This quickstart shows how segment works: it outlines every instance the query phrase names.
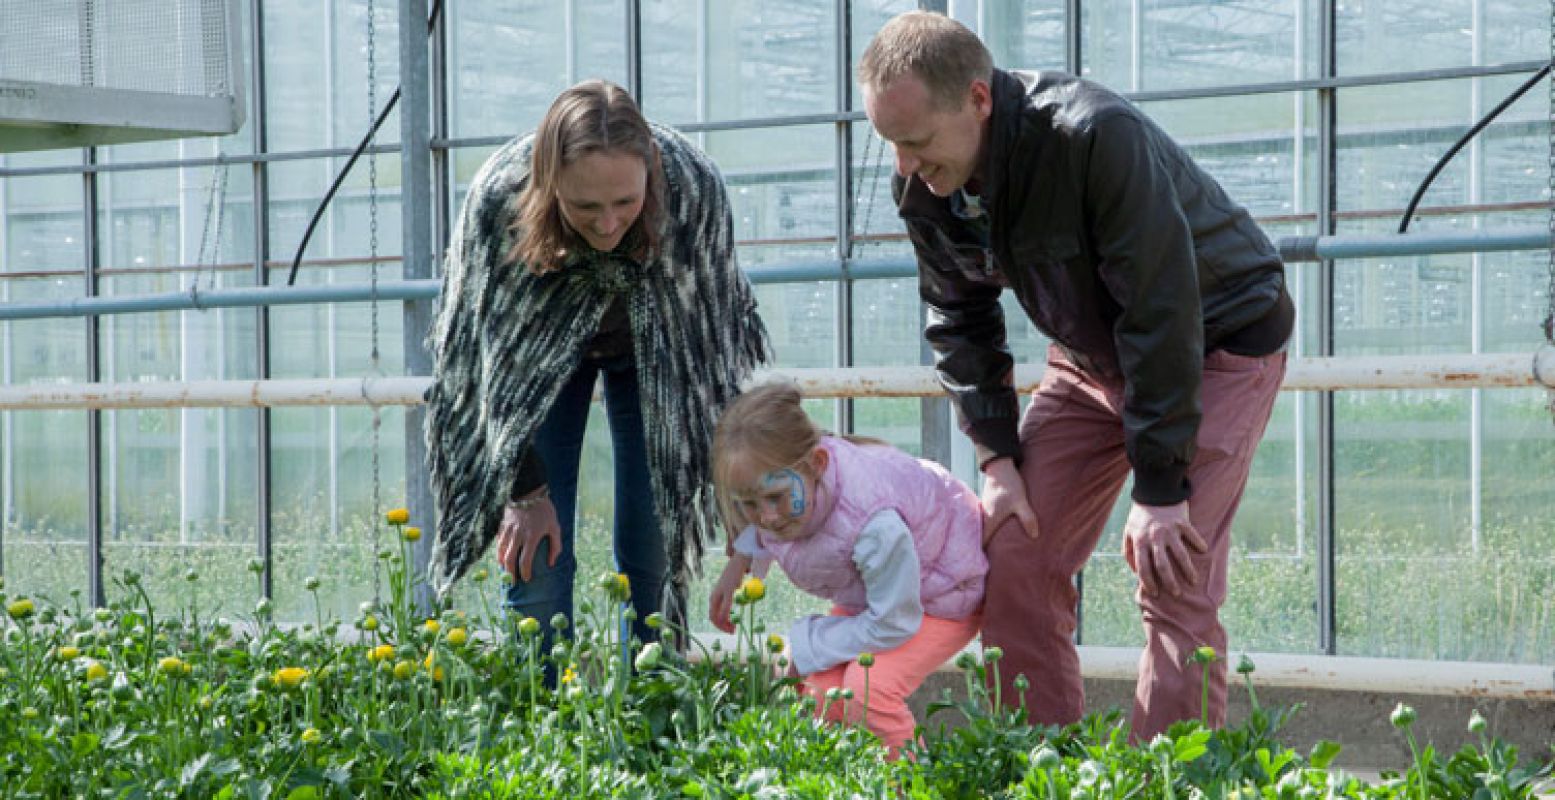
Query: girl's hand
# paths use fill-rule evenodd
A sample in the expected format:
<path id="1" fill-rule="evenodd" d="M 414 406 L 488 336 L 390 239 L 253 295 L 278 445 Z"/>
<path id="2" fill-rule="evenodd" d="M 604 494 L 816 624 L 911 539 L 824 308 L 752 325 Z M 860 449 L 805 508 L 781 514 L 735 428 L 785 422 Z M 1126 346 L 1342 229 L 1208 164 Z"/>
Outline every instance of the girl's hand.
<path id="1" fill-rule="evenodd" d="M 740 587 L 745 575 L 749 558 L 736 555 L 728 561 L 711 592 L 709 602 L 709 618 L 714 627 L 725 633 L 732 633 L 736 630 L 731 618 L 734 596 Z"/>
<path id="2" fill-rule="evenodd" d="M 550 540 L 548 566 L 554 566 L 562 550 L 560 528 L 554 505 L 543 487 L 518 501 L 507 503 L 497 537 L 497 553 L 500 564 L 515 580 L 527 581 L 531 580 L 533 559 L 541 542 Z"/>

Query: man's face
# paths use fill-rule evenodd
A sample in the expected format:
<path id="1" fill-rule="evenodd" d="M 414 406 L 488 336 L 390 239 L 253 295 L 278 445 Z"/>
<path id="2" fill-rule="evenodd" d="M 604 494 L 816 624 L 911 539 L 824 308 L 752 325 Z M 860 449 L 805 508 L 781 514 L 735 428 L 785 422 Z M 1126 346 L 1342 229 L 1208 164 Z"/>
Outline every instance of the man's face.
<path id="1" fill-rule="evenodd" d="M 936 196 L 947 197 L 966 184 L 978 166 L 984 127 L 991 113 L 991 96 L 987 82 L 972 82 L 957 109 L 946 110 L 936 107 L 925 84 L 916 76 L 910 74 L 899 77 L 877 92 L 866 86 L 862 90 L 866 112 L 878 134 L 895 147 L 895 171 L 905 178 L 916 174 Z"/>

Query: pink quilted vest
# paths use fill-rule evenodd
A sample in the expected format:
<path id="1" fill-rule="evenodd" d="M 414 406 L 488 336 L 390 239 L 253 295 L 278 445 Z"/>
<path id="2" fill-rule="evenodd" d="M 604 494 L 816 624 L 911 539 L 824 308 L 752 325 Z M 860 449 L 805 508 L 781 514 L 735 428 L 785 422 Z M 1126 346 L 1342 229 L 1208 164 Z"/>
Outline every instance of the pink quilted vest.
<path id="1" fill-rule="evenodd" d="M 896 509 L 912 533 L 921 573 L 921 598 L 926 614 L 947 619 L 963 619 L 980 608 L 988 565 L 981 541 L 981 514 L 978 498 L 968 487 L 935 462 L 920 460 L 893 447 L 855 444 L 839 437 L 825 436 L 819 445 L 830 453 L 830 463 L 820 483 L 820 497 L 806 530 L 812 535 L 788 542 L 760 531 L 760 544 L 775 557 L 793 584 L 856 614 L 868 608 L 864 583 L 852 557 L 858 535 L 869 518 L 881 510 Z"/>

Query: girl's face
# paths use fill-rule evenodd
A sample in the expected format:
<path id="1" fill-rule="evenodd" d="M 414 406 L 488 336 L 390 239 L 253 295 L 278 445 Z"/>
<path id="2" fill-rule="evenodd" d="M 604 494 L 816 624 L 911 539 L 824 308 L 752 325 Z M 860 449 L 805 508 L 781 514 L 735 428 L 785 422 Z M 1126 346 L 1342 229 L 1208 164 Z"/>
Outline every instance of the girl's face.
<path id="1" fill-rule="evenodd" d="M 564 221 L 595 250 L 611 251 L 618 245 L 641 214 L 646 194 L 647 168 L 642 158 L 625 152 L 598 151 L 590 153 L 563 167 L 558 176 L 557 192 L 559 207 Z"/>
<path id="2" fill-rule="evenodd" d="M 747 524 L 753 524 L 783 540 L 801 539 L 812 515 L 817 499 L 818 478 L 824 473 L 830 455 L 823 449 L 817 446 L 804 458 L 790 466 L 771 469 L 751 465 L 747 460 L 733 464 L 730 494 L 735 508 Z"/>

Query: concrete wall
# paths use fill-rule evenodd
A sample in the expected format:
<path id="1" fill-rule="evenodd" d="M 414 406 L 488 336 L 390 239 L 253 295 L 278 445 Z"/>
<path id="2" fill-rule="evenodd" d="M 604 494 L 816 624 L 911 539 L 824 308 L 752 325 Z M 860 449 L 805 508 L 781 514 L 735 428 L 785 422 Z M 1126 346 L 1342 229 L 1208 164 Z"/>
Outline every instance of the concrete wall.
<path id="1" fill-rule="evenodd" d="M 1411 704 L 1418 714 L 1414 729 L 1419 745 L 1433 744 L 1439 752 L 1450 754 L 1472 739 L 1466 728 L 1470 713 L 1476 709 L 1486 718 L 1489 732 L 1517 746 L 1522 760 L 1555 758 L 1555 702 L 1496 698 L 1257 686 L 1259 702 L 1266 707 L 1304 703 L 1280 735 L 1280 741 L 1305 755 L 1319 739 L 1333 740 L 1344 746 L 1334 765 L 1365 774 L 1406 768 L 1411 759 L 1404 735 L 1390 724 L 1390 715 L 1397 702 Z M 1087 711 L 1131 708 L 1134 685 L 1132 681 L 1086 678 Z M 956 697 L 963 697 L 965 680 L 958 670 L 947 666 L 931 678 L 913 697 L 912 704 L 921 723 L 926 705 L 948 687 Z M 1229 695 L 1228 719 L 1234 724 L 1245 720 L 1250 710 L 1247 694 L 1240 682 L 1234 682 Z"/>

